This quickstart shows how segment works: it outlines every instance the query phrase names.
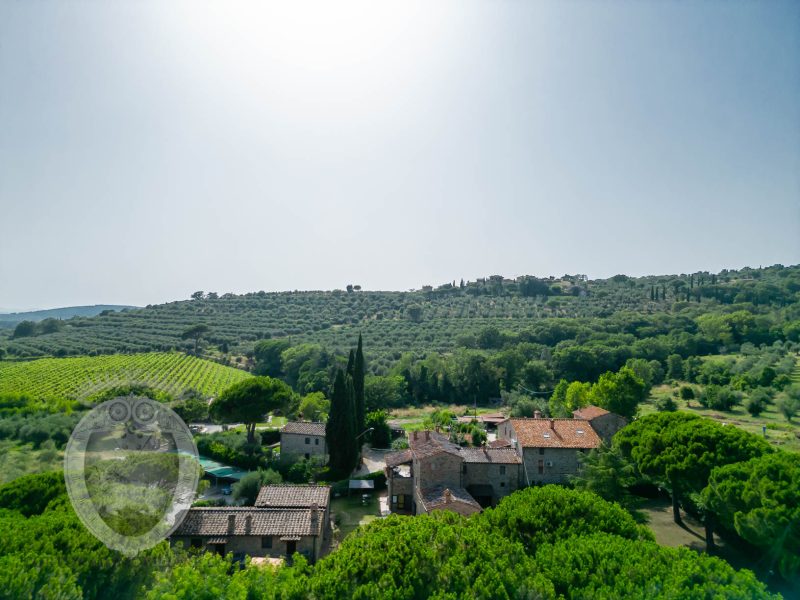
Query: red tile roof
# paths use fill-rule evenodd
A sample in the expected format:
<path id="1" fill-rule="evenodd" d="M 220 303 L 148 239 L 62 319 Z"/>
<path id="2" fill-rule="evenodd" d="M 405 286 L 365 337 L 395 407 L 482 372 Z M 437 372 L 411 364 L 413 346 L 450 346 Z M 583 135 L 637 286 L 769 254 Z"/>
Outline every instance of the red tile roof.
<path id="1" fill-rule="evenodd" d="M 596 448 L 601 445 L 601 441 L 597 434 L 587 421 L 572 419 L 544 419 L 529 418 L 510 420 L 518 442 L 524 448 L 530 447 L 535 448 Z"/>
<path id="2" fill-rule="evenodd" d="M 412 431 L 409 436 L 409 445 L 414 457 L 418 459 L 422 457 L 432 456 L 443 452 L 455 455 L 460 456 L 460 447 L 456 444 L 450 442 L 448 437 L 433 431 Z"/>
<path id="3" fill-rule="evenodd" d="M 464 489 L 459 487 L 447 488 L 439 486 L 440 487 L 427 488 L 420 490 L 420 494 L 423 505 L 426 511 L 439 510 L 449 510 L 464 515 L 469 515 L 481 511 L 481 505 Z"/>
<path id="4" fill-rule="evenodd" d="M 281 430 L 281 433 L 287 433 L 304 435 L 325 436 L 326 434 L 325 428 L 327 424 L 320 422 L 287 422 Z"/>
<path id="5" fill-rule="evenodd" d="M 174 532 L 172 536 L 211 536 L 252 535 L 256 536 L 283 535 L 307 536 L 321 534 L 324 518 L 324 511 L 304 509 L 236 507 L 204 507 L 189 509 L 185 518 Z"/>
<path id="6" fill-rule="evenodd" d="M 315 505 L 319 508 L 327 507 L 329 503 L 331 490 L 330 486 L 314 485 L 297 485 L 281 484 L 279 485 L 269 485 L 261 487 L 255 503 L 255 507 L 268 507 L 309 508 Z"/>
<path id="7" fill-rule="evenodd" d="M 511 448 L 491 448 L 485 447 L 483 448 L 462 448 L 461 452 L 465 463 L 481 463 L 504 464 L 518 464 L 522 462 L 515 449 Z"/>
<path id="8" fill-rule="evenodd" d="M 602 416 L 609 414 L 609 411 L 597 406 L 593 405 L 589 405 L 580 409 L 573 411 L 573 417 L 589 420 Z"/>

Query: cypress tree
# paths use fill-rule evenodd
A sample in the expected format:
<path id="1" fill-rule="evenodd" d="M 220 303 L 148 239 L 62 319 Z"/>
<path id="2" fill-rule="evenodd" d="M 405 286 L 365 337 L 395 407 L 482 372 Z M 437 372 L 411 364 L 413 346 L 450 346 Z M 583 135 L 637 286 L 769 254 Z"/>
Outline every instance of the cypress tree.
<path id="1" fill-rule="evenodd" d="M 354 386 L 352 377 L 348 376 L 345 379 L 348 408 L 348 428 L 349 432 L 347 448 L 346 465 L 348 474 L 357 467 L 360 457 L 360 446 L 363 439 L 357 437 L 360 432 L 357 429 Z"/>
<path id="2" fill-rule="evenodd" d="M 348 392 L 348 383 L 345 374 L 341 369 L 337 369 L 331 400 L 331 404 L 329 416 L 326 426 L 326 435 L 329 452 L 331 469 L 337 473 L 348 474 L 354 465 L 355 431 L 352 397 Z"/>
<path id="3" fill-rule="evenodd" d="M 355 359 L 354 351 L 351 349 L 349 353 L 347 366 L 346 369 L 346 375 L 353 376 L 354 363 Z"/>
<path id="4" fill-rule="evenodd" d="M 655 300 L 655 295 L 653 286 L 651 284 L 650 293 L 650 300 L 653 301 Z"/>
<path id="5" fill-rule="evenodd" d="M 354 360 L 353 375 L 354 398 L 355 404 L 356 430 L 357 435 L 364 431 L 366 427 L 366 413 L 364 388 L 365 374 L 365 363 L 364 359 L 361 334 L 359 334 L 358 342 Z"/>

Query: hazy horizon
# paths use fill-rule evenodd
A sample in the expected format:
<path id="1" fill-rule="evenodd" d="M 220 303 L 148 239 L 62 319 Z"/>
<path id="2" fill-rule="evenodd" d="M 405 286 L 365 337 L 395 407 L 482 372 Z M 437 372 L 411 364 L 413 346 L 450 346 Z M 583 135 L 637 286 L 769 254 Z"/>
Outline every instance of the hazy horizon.
<path id="1" fill-rule="evenodd" d="M 143 1 L 135 3 L 0 3 L 0 218 L 0 313 L 97 304 L 148 305 L 187 298 L 195 290 L 235 293 L 344 288 L 349 282 L 370 290 L 402 290 L 485 276 L 586 274 L 591 278 L 671 274 L 799 263 L 800 255 L 800 2 L 465 2 L 236 4 Z"/>

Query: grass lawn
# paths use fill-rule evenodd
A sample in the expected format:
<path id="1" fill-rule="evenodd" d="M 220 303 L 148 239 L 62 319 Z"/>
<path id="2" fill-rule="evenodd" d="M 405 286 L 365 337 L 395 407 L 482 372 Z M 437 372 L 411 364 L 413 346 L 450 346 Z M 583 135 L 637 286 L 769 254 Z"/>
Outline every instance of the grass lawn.
<path id="1" fill-rule="evenodd" d="M 681 511 L 683 526 L 673 522 L 671 502 L 668 498 L 644 499 L 635 508 L 639 515 L 644 516 L 647 525 L 653 532 L 658 543 L 662 545 L 675 547 L 684 546 L 699 552 L 706 551 L 704 528 L 702 523 L 684 511 Z M 739 549 L 719 536 L 714 535 L 717 548 L 713 554 L 724 559 L 737 569 L 746 568 L 755 572 L 756 576 L 768 586 L 772 592 L 782 593 L 785 598 L 798 598 L 798 590 L 796 584 L 784 582 L 778 578 L 770 576 L 766 565 L 760 564 L 758 558 L 750 557 Z"/>
<path id="2" fill-rule="evenodd" d="M 265 429 L 280 429 L 285 425 L 287 421 L 286 417 L 272 417 L 271 422 L 262 422 L 256 423 L 256 430 Z M 238 426 L 229 428 L 229 430 L 234 431 L 245 431 L 245 425 L 238 425 Z"/>
<path id="3" fill-rule="evenodd" d="M 800 452 L 800 420 L 790 423 L 778 412 L 774 404 L 769 404 L 764 412 L 757 417 L 751 416 L 743 406 L 736 406 L 732 411 L 722 411 L 704 408 L 694 399 L 688 406 L 686 401 L 673 397 L 680 410 L 690 412 L 722 422 L 734 425 L 759 436 L 763 435 L 762 426 L 767 425 L 766 439 L 773 445 L 788 450 Z M 639 406 L 641 416 L 657 411 L 656 402 L 671 395 L 674 388 L 669 385 L 663 385 L 653 388 L 650 398 Z M 698 393 L 701 386 L 693 386 Z"/>
<path id="4" fill-rule="evenodd" d="M 380 517 L 380 511 L 378 497 L 378 493 L 372 493 L 372 499 L 364 506 L 361 500 L 361 494 L 354 491 L 351 497 L 346 496 L 331 499 L 331 509 L 337 528 L 335 535 L 336 541 L 340 542 L 361 525 L 365 525 L 375 519 Z"/>

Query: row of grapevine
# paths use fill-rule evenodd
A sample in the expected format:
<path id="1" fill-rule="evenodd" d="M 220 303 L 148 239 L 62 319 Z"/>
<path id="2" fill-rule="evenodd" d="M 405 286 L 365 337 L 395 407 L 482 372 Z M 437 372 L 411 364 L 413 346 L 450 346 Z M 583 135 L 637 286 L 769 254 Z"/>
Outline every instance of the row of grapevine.
<path id="1" fill-rule="evenodd" d="M 77 399 L 89 396 L 108 388 L 129 384 L 143 384 L 176 396 L 185 390 L 193 389 L 208 397 L 217 395 L 232 384 L 250 376 L 244 371 L 179 353 L 143 353 L 139 354 L 65 358 L 48 358 L 25 362 L 0 362 L 0 394 L 24 394 L 36 399 Z"/>

